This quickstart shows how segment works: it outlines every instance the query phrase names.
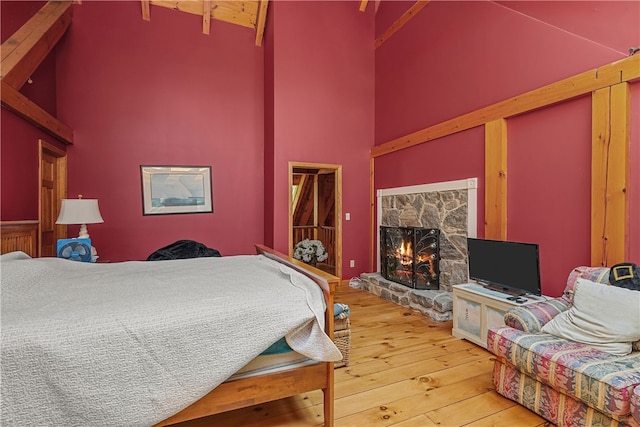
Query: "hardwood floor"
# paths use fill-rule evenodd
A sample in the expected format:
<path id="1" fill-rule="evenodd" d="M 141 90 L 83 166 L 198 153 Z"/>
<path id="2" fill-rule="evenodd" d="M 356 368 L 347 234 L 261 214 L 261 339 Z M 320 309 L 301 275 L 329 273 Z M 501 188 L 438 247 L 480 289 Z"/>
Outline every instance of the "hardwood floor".
<path id="1" fill-rule="evenodd" d="M 491 379 L 492 354 L 474 344 L 451 336 L 451 322 L 435 322 L 418 313 L 388 302 L 358 289 L 351 288 L 345 283 L 338 290 L 336 301 L 348 304 L 351 310 L 351 349 L 349 366 L 335 369 L 335 426 L 388 426 L 401 427 L 446 426 L 496 426 L 523 427 L 548 425 L 545 420 L 521 406 L 496 394 Z M 322 426 L 322 391 L 315 391 L 294 397 L 234 411 L 183 424 L 185 426 Z"/>

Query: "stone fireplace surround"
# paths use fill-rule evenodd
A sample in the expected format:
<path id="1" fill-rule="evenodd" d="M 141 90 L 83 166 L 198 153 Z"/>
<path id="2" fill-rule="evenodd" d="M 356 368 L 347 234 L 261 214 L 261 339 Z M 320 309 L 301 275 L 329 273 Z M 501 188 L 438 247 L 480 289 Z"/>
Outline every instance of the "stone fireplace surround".
<path id="1" fill-rule="evenodd" d="M 360 288 L 383 299 L 387 300 L 399 305 L 416 310 L 425 315 L 437 321 L 445 321 L 452 320 L 452 300 L 452 293 L 444 290 L 417 290 L 395 282 L 384 279 L 379 273 L 362 273 L 360 276 Z"/>
<path id="2" fill-rule="evenodd" d="M 362 289 L 373 294 L 402 306 L 416 310 L 438 321 L 452 320 L 452 285 L 468 282 L 466 237 L 476 237 L 477 221 L 477 177 L 462 180 L 378 190 L 377 195 L 377 225 L 388 226 L 434 228 L 440 229 L 440 290 L 416 290 L 385 279 L 380 274 L 380 247 L 378 250 L 377 273 L 364 273 L 360 276 Z"/>

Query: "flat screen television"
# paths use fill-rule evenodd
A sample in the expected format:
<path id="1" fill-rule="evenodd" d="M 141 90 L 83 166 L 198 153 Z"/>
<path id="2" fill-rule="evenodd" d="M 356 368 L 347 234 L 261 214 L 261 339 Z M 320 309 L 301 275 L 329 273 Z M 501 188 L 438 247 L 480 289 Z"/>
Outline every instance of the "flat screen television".
<path id="1" fill-rule="evenodd" d="M 537 244 L 472 238 L 467 238 L 468 252 L 469 274 L 470 279 L 488 285 L 492 288 L 506 293 L 541 295 L 539 259 L 539 249 Z"/>

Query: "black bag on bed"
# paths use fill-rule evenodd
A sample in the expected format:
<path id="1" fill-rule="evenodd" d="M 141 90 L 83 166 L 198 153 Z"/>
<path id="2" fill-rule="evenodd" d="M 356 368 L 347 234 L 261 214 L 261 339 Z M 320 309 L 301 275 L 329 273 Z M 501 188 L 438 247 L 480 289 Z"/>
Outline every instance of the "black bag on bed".
<path id="1" fill-rule="evenodd" d="M 203 257 L 221 257 L 220 251 L 210 248 L 203 244 L 192 240 L 179 240 L 154 252 L 148 256 L 147 261 L 169 260 L 194 258 Z"/>

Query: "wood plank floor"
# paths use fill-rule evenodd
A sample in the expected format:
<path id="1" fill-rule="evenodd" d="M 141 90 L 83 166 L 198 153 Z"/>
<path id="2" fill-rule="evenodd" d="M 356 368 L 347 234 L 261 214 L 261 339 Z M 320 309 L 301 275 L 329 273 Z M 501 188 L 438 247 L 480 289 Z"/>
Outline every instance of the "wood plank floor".
<path id="1" fill-rule="evenodd" d="M 418 313 L 388 302 L 358 289 L 351 288 L 345 283 L 338 288 L 336 301 L 348 304 L 351 309 L 351 350 L 349 366 L 335 369 L 335 423 L 336 427 L 351 426 L 391 426 L 400 427 L 445 426 L 496 426 L 523 427 L 548 425 L 544 419 L 496 393 L 491 380 L 492 355 L 479 346 L 451 336 L 452 322 L 435 322 Z M 319 426 L 323 424 L 322 391 L 315 391 L 294 397 L 221 414 L 181 425 L 185 427 L 220 426 Z"/>

